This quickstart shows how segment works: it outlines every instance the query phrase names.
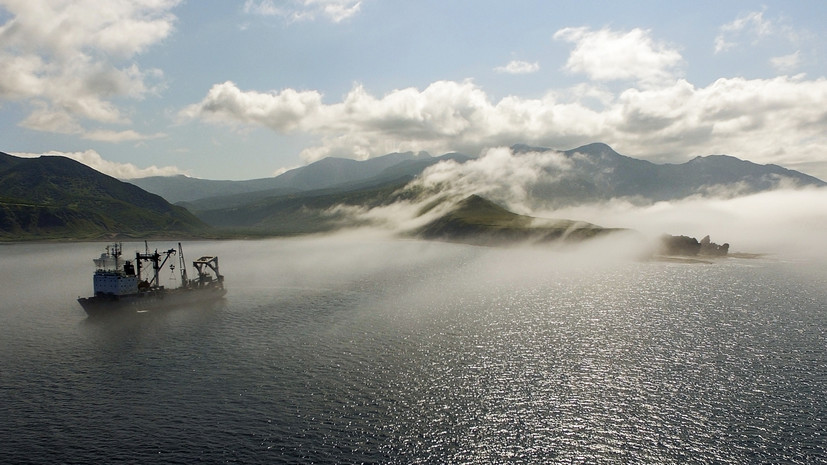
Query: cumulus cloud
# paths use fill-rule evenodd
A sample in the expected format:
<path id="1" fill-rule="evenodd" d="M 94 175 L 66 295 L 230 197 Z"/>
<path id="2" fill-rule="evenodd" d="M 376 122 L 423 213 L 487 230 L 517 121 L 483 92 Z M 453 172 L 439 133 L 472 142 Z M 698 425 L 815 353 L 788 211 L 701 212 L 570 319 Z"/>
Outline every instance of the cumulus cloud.
<path id="1" fill-rule="evenodd" d="M 517 142 L 563 149 L 597 141 L 607 142 L 620 152 L 658 162 L 683 162 L 697 155 L 728 154 L 760 163 L 775 163 L 791 168 L 822 160 L 827 147 L 824 125 L 827 121 L 827 78 L 807 79 L 802 76 L 783 76 L 771 79 L 723 78 L 699 88 L 682 79 L 657 87 L 630 88 L 617 94 L 593 91 L 580 86 L 568 92 L 552 92 L 534 100 L 510 95 L 494 103 L 483 89 L 471 81 L 438 81 L 421 90 L 413 88 L 399 89 L 382 96 L 374 96 L 361 86 L 355 86 L 340 102 L 326 103 L 319 92 L 288 89 L 275 92 L 243 91 L 230 81 L 213 87 L 202 101 L 182 110 L 182 117 L 235 125 L 260 125 L 281 133 L 306 133 L 319 137 L 320 144 L 306 149 L 302 155 L 309 162 L 328 156 L 366 158 L 395 151 L 424 150 L 437 154 L 455 150 L 474 155 L 487 147 L 507 146 Z M 827 172 L 809 172 L 827 178 Z"/>
<path id="2" fill-rule="evenodd" d="M 13 153 L 14 156 L 29 158 L 37 158 L 41 156 L 62 156 L 77 161 L 94 169 L 100 172 L 119 179 L 131 179 L 152 176 L 171 176 L 186 173 L 174 166 L 155 167 L 155 165 L 145 168 L 139 168 L 131 163 L 122 163 L 110 161 L 105 159 L 97 152 L 93 150 L 87 150 L 82 152 L 63 152 L 53 151 L 41 154 L 25 153 Z"/>
<path id="3" fill-rule="evenodd" d="M 292 0 L 277 2 L 270 0 L 246 0 L 243 9 L 244 13 L 266 16 L 280 16 L 292 21 L 314 20 L 322 17 L 334 22 L 341 22 L 353 16 L 359 12 L 362 2 L 358 0 Z"/>
<path id="4" fill-rule="evenodd" d="M 243 92 L 232 82 L 227 82 L 215 85 L 211 88 L 204 99 L 198 104 L 191 105 L 182 110 L 181 116 L 187 118 L 203 117 L 209 120 L 221 122 L 263 125 L 281 133 L 312 125 L 309 121 L 318 114 L 322 107 L 321 94 L 314 91 L 299 91 L 288 89 L 278 92 L 261 93 L 253 91 Z"/>
<path id="5" fill-rule="evenodd" d="M 511 74 L 529 74 L 538 71 L 540 67 L 538 62 L 529 62 L 517 60 L 513 60 L 504 66 L 496 67 L 495 70 L 497 72 Z"/>
<path id="6" fill-rule="evenodd" d="M 628 32 L 616 31 L 606 28 L 594 31 L 586 27 L 560 29 L 554 35 L 554 39 L 574 43 L 575 47 L 569 57 L 565 67 L 569 72 L 586 74 L 590 79 L 599 81 L 634 80 L 644 84 L 660 83 L 666 80 L 673 80 L 678 66 L 682 60 L 681 53 L 664 43 L 656 42 L 649 31 L 636 28 Z"/>
<path id="7" fill-rule="evenodd" d="M 119 98 L 140 99 L 158 89 L 163 73 L 156 69 L 143 70 L 129 59 L 171 34 L 175 18 L 168 12 L 181 0 L 114 0 L 103 3 L 90 0 L 67 2 L 53 2 L 44 0 L 18 1 L 4 0 L 0 5 L 10 19 L 0 26 L 0 99 L 21 101 L 31 106 L 31 112 L 22 123 L 27 128 L 50 132 L 80 134 L 92 140 L 96 134 L 87 135 L 83 125 L 87 121 L 105 124 L 130 124 L 130 118 L 113 102 Z M 132 131 L 129 139 L 144 138 L 142 134 Z"/>

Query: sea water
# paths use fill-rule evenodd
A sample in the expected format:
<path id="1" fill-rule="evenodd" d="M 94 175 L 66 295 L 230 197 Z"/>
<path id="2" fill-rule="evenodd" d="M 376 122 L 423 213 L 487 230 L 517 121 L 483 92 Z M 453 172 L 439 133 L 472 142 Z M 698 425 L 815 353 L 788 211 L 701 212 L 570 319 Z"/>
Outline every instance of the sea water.
<path id="1" fill-rule="evenodd" d="M 827 462 L 827 267 L 823 262 L 772 257 L 718 260 L 713 263 L 644 262 L 537 248 L 484 248 L 453 244 L 352 237 L 186 243 L 187 261 L 217 253 L 229 292 L 224 300 L 207 306 L 148 311 L 90 321 L 75 300 L 91 293 L 92 258 L 99 255 L 104 243 L 0 245 L 0 462 L 5 463 L 796 463 Z M 167 272 L 163 284 L 177 285 L 175 276 Z M 123 245 L 126 251 L 143 249 L 144 243 Z"/>

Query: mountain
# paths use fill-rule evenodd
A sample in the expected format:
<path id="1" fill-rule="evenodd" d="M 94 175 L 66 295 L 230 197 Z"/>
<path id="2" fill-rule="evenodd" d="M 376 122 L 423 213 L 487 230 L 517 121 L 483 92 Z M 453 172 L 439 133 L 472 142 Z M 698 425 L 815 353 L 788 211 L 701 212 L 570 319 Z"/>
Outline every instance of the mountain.
<path id="1" fill-rule="evenodd" d="M 673 200 L 699 194 L 735 196 L 769 190 L 788 185 L 797 186 L 827 186 L 825 182 L 814 177 L 775 165 L 761 165 L 724 155 L 715 155 L 699 157 L 682 164 L 658 164 L 621 155 L 605 144 L 595 143 L 562 152 L 568 163 L 567 169 L 546 168 L 547 176 L 533 187 L 532 194 L 535 198 L 545 200 L 549 206 L 561 206 L 609 200 L 613 198 L 625 197 L 650 202 Z M 549 148 L 514 145 L 511 150 L 518 155 L 533 152 L 548 152 Z"/>
<path id="2" fill-rule="evenodd" d="M 133 185 L 100 173 L 80 163 L 64 157 L 19 158 L 0 152 L 0 239 L 32 239 L 55 238 L 90 239 L 115 236 L 142 237 L 149 235 L 196 235 L 208 227 L 185 209 L 171 205 L 158 195 L 151 194 Z"/>
<path id="3" fill-rule="evenodd" d="M 518 242 L 579 241 L 622 230 L 605 228 L 581 221 L 540 219 L 513 213 L 490 201 L 477 195 L 471 195 L 460 201 L 448 212 L 417 230 L 414 234 L 423 238 L 486 245 L 504 244 Z"/>
<path id="4" fill-rule="evenodd" d="M 258 203 L 269 198 L 285 196 L 312 196 L 334 194 L 342 194 L 366 189 L 370 190 L 387 185 L 396 185 L 409 182 L 424 171 L 427 167 L 445 160 L 451 160 L 462 163 L 472 158 L 461 154 L 451 153 L 436 157 L 427 156 L 414 159 L 403 159 L 380 170 L 370 160 L 360 161 L 332 158 L 328 158 L 304 167 L 286 173 L 282 176 L 296 172 L 296 176 L 280 183 L 292 186 L 287 193 L 284 187 L 224 196 L 208 197 L 189 202 L 178 202 L 178 204 L 193 211 L 199 211 L 209 209 L 224 209 L 238 207 L 253 203 Z M 336 181 L 328 181 L 322 173 L 331 171 L 331 165 L 342 168 L 349 172 L 348 176 L 336 175 Z M 301 182 L 302 188 L 298 188 L 294 180 Z M 380 161 L 388 156 L 376 158 Z M 314 182 L 305 182 L 312 178 Z M 279 180 L 281 176 L 273 179 Z"/>
<path id="5" fill-rule="evenodd" d="M 658 164 L 619 154 L 606 144 L 595 143 L 560 152 L 567 162 L 565 170 L 547 166 L 544 175 L 529 188 L 533 199 L 545 207 L 559 207 L 583 203 L 598 202 L 621 197 L 644 203 L 678 199 L 694 195 L 715 195 L 734 196 L 774 189 L 783 186 L 826 186 L 825 182 L 811 176 L 775 165 L 761 165 L 724 155 L 701 156 L 682 164 Z M 463 163 L 474 158 L 463 154 L 451 153 L 436 157 L 423 153 L 404 152 L 391 154 L 363 161 L 339 158 L 327 158 L 273 177 L 242 181 L 215 181 L 184 177 L 156 177 L 133 179 L 129 182 L 195 211 L 211 209 L 240 207 L 274 197 L 297 195 L 319 191 L 342 193 L 365 189 L 371 189 L 412 179 L 434 164 L 447 160 Z M 518 157 L 529 152 L 549 152 L 551 148 L 514 145 L 511 150 Z"/>
<path id="6" fill-rule="evenodd" d="M 416 176 L 429 166 L 448 159 L 463 162 L 472 157 L 454 153 L 434 157 L 424 152 L 405 152 L 390 154 L 362 161 L 335 157 L 329 157 L 299 168 L 293 169 L 275 177 L 241 181 L 219 181 L 190 178 L 185 176 L 136 178 L 127 181 L 153 193 L 160 195 L 172 203 L 186 203 L 194 208 L 213 207 L 217 205 L 228 207 L 255 201 L 262 198 L 333 188 L 348 190 L 392 182 L 404 177 Z"/>
<path id="7" fill-rule="evenodd" d="M 142 178 L 122 179 L 124 181 L 137 186 L 148 192 L 159 195 L 171 203 L 186 202 L 197 200 L 206 197 L 221 197 L 269 190 L 273 189 L 273 178 L 264 178 L 240 181 L 222 180 L 213 180 L 194 178 L 182 175 L 175 176 L 154 176 Z M 279 191 L 273 191 L 279 194 L 287 194 L 299 191 L 295 189 L 285 188 Z"/>
<path id="8" fill-rule="evenodd" d="M 405 179 L 396 182 L 386 183 L 377 186 L 360 188 L 344 192 L 337 189 L 325 189 L 283 196 L 268 197 L 243 205 L 193 211 L 201 220 L 225 232 L 248 235 L 291 235 L 326 232 L 346 226 L 358 226 L 342 207 L 353 207 L 367 209 L 382 205 L 388 205 L 400 200 L 413 198 L 414 193 L 404 189 L 409 180 Z"/>
<path id="9" fill-rule="evenodd" d="M 425 192 L 407 183 L 428 167 L 445 159 L 465 163 L 471 158 L 460 154 L 447 154 L 440 157 L 420 156 L 409 153 L 381 157 L 374 162 L 337 159 L 327 159 L 290 172 L 281 185 L 299 189 L 308 189 L 312 186 L 331 186 L 315 190 L 297 190 L 288 194 L 278 190 L 269 190 L 204 199 L 182 203 L 205 222 L 228 231 L 258 234 L 293 234 L 328 231 L 345 225 L 354 226 L 353 220 L 339 206 L 367 209 L 379 205 L 387 205 L 399 199 L 418 199 L 424 203 L 427 196 L 442 197 L 438 186 L 432 191 Z M 684 164 L 658 164 L 621 155 L 605 144 L 596 143 L 559 153 L 566 163 L 549 164 L 538 177 L 538 181 L 527 187 L 535 206 L 552 207 L 602 201 L 622 197 L 643 203 L 682 198 L 703 193 L 737 195 L 771 189 L 781 185 L 824 186 L 824 181 L 773 165 L 760 165 L 726 156 L 699 157 Z M 421 232 L 425 236 L 438 233 L 443 226 L 455 234 L 472 230 L 474 225 L 461 218 L 441 218 L 440 222 Z M 517 158 L 531 152 L 544 152 L 552 149 L 516 145 L 511 148 Z M 355 174 L 364 168 L 362 175 Z"/>
<path id="10" fill-rule="evenodd" d="M 303 167 L 286 172 L 276 178 L 277 187 L 289 187 L 303 191 L 315 190 L 329 188 L 339 185 L 364 181 L 380 175 L 382 171 L 402 163 L 412 161 L 431 160 L 431 156 L 423 152 L 417 153 L 407 152 L 405 153 L 394 153 L 362 161 L 342 158 L 329 157 Z"/>

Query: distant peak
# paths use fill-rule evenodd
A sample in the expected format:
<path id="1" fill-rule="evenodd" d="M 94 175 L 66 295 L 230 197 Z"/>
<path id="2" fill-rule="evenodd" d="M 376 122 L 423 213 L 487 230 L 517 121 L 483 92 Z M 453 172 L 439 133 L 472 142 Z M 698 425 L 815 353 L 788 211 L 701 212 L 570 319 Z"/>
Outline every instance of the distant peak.
<path id="1" fill-rule="evenodd" d="M 725 162 L 732 162 L 749 163 L 753 163 L 733 156 L 720 154 L 720 155 L 697 156 L 689 161 L 688 163 L 702 163 Z"/>
<path id="2" fill-rule="evenodd" d="M 589 148 L 606 150 L 610 150 L 615 151 L 608 144 L 601 142 L 595 142 L 593 143 L 587 144 L 583 146 L 580 147 L 583 148 Z"/>
<path id="3" fill-rule="evenodd" d="M 612 147 L 607 144 L 600 142 L 593 143 L 587 144 L 571 150 L 571 151 L 584 153 L 607 153 L 605 152 L 613 153 L 617 153 Z"/>
<path id="4" fill-rule="evenodd" d="M 567 156 L 571 157 L 575 154 L 585 155 L 594 159 L 615 159 L 621 157 L 628 158 L 621 155 L 608 145 L 600 142 L 596 142 L 578 147 L 564 152 Z"/>
<path id="5" fill-rule="evenodd" d="M 481 196 L 477 194 L 471 194 L 463 199 L 458 203 L 463 204 L 470 205 L 479 204 L 491 204 L 494 202 L 491 202 Z"/>
<path id="6" fill-rule="evenodd" d="M 518 215 L 491 201 L 477 194 L 472 194 L 457 202 L 451 212 L 457 215 L 468 215 L 507 218 L 517 217 Z"/>

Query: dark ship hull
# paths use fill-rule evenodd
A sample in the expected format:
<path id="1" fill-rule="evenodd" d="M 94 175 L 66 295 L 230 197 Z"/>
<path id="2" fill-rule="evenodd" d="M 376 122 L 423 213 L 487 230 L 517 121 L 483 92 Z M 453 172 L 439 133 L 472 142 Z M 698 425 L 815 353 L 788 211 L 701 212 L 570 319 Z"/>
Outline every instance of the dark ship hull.
<path id="1" fill-rule="evenodd" d="M 125 295 L 102 295 L 79 298 L 78 301 L 89 317 L 95 317 L 108 314 L 141 311 L 153 309 L 178 307 L 214 301 L 223 298 L 227 291 L 223 288 L 186 288 L 154 290 Z"/>

